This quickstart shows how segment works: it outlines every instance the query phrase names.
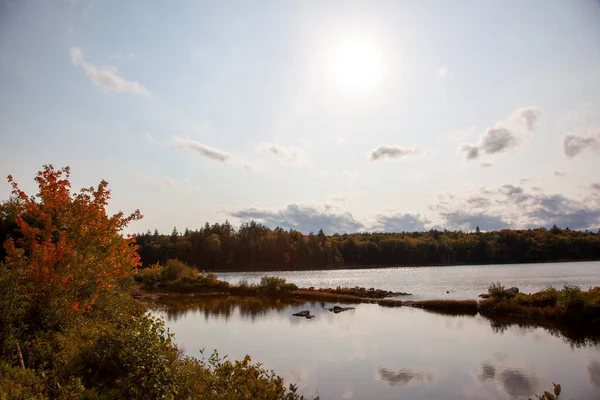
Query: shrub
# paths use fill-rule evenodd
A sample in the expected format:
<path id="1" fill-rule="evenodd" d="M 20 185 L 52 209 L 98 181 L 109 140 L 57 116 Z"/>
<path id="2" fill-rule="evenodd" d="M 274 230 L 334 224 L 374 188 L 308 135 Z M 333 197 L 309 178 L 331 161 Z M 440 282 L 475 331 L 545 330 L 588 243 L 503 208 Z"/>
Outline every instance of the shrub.
<path id="1" fill-rule="evenodd" d="M 531 306 L 544 307 L 552 307 L 556 306 L 557 301 L 559 292 L 553 287 L 548 287 L 547 289 L 534 293 L 529 296 Z"/>
<path id="2" fill-rule="evenodd" d="M 567 312 L 582 309 L 585 301 L 583 293 L 579 287 L 570 285 L 565 285 L 563 289 L 558 293 L 557 305 L 563 312 Z"/>
<path id="3" fill-rule="evenodd" d="M 0 360 L 0 400 L 25 399 L 45 399 L 44 392 L 45 385 L 43 380 L 40 376 L 36 375 L 34 371 L 29 369 L 23 369 L 11 366 Z"/>
<path id="4" fill-rule="evenodd" d="M 192 372 L 196 372 L 196 386 L 201 388 L 203 394 L 197 399 L 216 400 L 238 399 L 243 400 L 266 399 L 289 400 L 302 400 L 306 398 L 297 394 L 297 388 L 294 384 L 286 388 L 283 378 L 277 376 L 274 372 L 263 369 L 260 364 L 253 364 L 250 357 L 246 356 L 243 360 L 233 362 L 219 356 L 215 351 L 209 358 L 200 360 L 198 365 L 210 373 L 198 376 L 196 368 L 192 368 Z"/>
<path id="5" fill-rule="evenodd" d="M 488 293 L 490 297 L 496 300 L 502 300 L 506 299 L 506 292 L 505 287 L 498 282 L 491 284 L 488 289 Z"/>
<path id="6" fill-rule="evenodd" d="M 169 259 L 166 263 L 162 270 L 162 278 L 166 281 L 174 281 L 183 276 L 188 275 L 192 273 L 192 268 L 183 262 L 176 259 Z"/>
<path id="7" fill-rule="evenodd" d="M 274 294 L 279 293 L 288 293 L 296 290 L 299 288 L 294 284 L 290 283 L 288 284 L 284 278 L 274 277 L 262 277 L 259 286 L 259 290 L 263 292 Z"/>

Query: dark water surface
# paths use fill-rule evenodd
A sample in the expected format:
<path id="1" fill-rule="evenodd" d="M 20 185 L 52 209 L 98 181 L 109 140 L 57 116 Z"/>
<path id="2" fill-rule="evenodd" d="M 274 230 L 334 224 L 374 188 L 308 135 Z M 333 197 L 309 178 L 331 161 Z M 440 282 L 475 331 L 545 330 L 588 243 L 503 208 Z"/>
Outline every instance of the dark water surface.
<path id="1" fill-rule="evenodd" d="M 372 304 L 357 304 L 355 309 L 337 314 L 326 311 L 334 303 L 285 303 L 274 301 L 267 303 L 254 299 L 223 299 L 213 298 L 188 302 L 171 300 L 170 310 L 154 312 L 164 317 L 177 342 L 184 346 L 189 355 L 197 356 L 203 347 L 208 355 L 214 348 L 233 359 L 241 359 L 247 354 L 282 376 L 289 382 L 297 383 L 303 394 L 312 395 L 319 394 L 323 400 L 332 399 L 525 399 L 552 387 L 552 381 L 562 383 L 564 399 L 600 399 L 600 347 L 595 339 L 570 334 L 571 340 L 558 332 L 535 327 L 497 324 L 481 316 L 446 316 L 411 308 L 387 308 Z M 309 309 L 316 317 L 312 320 L 291 316 L 295 311 Z"/>
<path id="2" fill-rule="evenodd" d="M 586 290 L 592 286 L 600 286 L 600 262 L 582 262 L 469 266 L 419 267 L 331 270 L 317 271 L 276 271 L 219 273 L 219 278 L 235 284 L 244 278 L 250 283 L 258 282 L 262 276 L 278 276 L 303 287 L 349 287 L 360 286 L 412 293 L 411 300 L 434 299 L 475 299 L 478 294 L 486 292 L 490 283 L 499 281 L 507 287 L 517 286 L 523 293 L 536 292 L 550 285 L 560 288 L 566 284 L 577 285 Z"/>

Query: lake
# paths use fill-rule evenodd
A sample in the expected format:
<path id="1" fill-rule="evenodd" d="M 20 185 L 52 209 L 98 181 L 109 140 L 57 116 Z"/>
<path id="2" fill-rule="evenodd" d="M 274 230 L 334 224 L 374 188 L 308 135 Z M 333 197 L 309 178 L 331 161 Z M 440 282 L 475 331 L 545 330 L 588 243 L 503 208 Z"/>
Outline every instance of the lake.
<path id="1" fill-rule="evenodd" d="M 355 304 L 355 309 L 336 314 L 326 310 L 338 303 L 262 301 L 250 298 L 242 299 L 205 298 L 198 300 L 169 300 L 169 309 L 153 313 L 164 317 L 178 344 L 182 345 L 189 355 L 198 357 L 202 348 L 208 355 L 214 348 L 231 359 L 241 359 L 247 354 L 266 368 L 273 369 L 287 381 L 298 384 L 301 394 L 320 395 L 322 399 L 526 399 L 553 387 L 551 382 L 561 382 L 565 399 L 600 399 L 600 338 L 585 336 L 575 328 L 564 330 L 500 323 L 481 316 L 446 316 L 408 307 L 388 308 L 372 304 Z M 272 273 L 302 286 L 360 286 L 409 291 L 419 298 L 472 297 L 484 291 L 491 279 L 527 291 L 535 291 L 549 285 L 578 284 L 585 288 L 599 284 L 600 263 L 563 263 L 508 266 L 405 268 L 335 271 L 285 272 Z M 258 279 L 266 273 L 223 274 L 229 279 Z M 309 310 L 316 317 L 310 320 L 291 315 L 299 310 Z"/>
<path id="2" fill-rule="evenodd" d="M 340 287 L 371 287 L 394 291 L 412 293 L 411 297 L 402 297 L 407 300 L 442 299 L 475 299 L 480 293 L 486 293 L 490 283 L 499 281 L 506 287 L 518 287 L 521 291 L 526 293 L 539 291 L 550 285 L 560 288 L 566 284 L 577 285 L 586 290 L 590 287 L 600 285 L 600 262 L 582 262 L 496 265 L 474 266 L 410 267 L 301 271 L 274 271 L 218 273 L 218 278 L 234 284 L 244 279 L 251 283 L 259 282 L 262 276 L 279 276 L 302 287 L 330 288 Z"/>

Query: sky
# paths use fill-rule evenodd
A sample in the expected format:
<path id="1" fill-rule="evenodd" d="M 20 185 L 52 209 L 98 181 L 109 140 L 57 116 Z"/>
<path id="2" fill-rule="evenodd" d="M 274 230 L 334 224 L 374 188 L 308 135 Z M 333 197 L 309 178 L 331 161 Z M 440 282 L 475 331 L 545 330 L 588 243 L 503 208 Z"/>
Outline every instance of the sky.
<path id="1" fill-rule="evenodd" d="M 140 210 L 145 218 L 130 225 L 131 232 L 181 230 L 229 220 L 235 227 L 248 220 L 309 232 L 407 231 L 437 229 L 458 230 L 551 227 L 598 230 L 600 223 L 600 2 L 591 0 L 413 1 L 196 1 L 0 0 L 0 176 L 11 174 L 27 193 L 36 193 L 34 177 L 44 164 L 71 167 L 73 188 L 89 187 L 105 179 L 112 191 L 111 212 Z M 0 199 L 9 199 L 10 187 L 6 181 L 0 184 Z"/>

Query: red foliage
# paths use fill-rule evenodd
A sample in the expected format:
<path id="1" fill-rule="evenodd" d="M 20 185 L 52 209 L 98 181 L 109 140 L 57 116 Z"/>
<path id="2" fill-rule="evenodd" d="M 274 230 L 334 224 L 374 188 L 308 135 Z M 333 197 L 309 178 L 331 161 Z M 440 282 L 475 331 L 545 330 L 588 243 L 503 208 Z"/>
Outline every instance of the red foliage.
<path id="1" fill-rule="evenodd" d="M 70 171 L 69 167 L 56 171 L 52 165 L 45 165 L 35 178 L 40 192 L 32 197 L 22 191 L 12 177 L 7 177 L 12 186 L 13 202 L 17 211 L 16 222 L 23 238 L 14 241 L 11 237 L 3 243 L 7 253 L 6 264 L 9 268 L 17 266 L 23 268 L 22 289 L 35 296 L 46 296 L 52 301 L 65 302 L 73 311 L 89 309 L 102 291 L 109 290 L 123 280 L 132 276 L 140 263 L 134 236 L 125 237 L 120 233 L 129 223 L 142 217 L 138 209 L 127 217 L 121 212 L 109 217 L 105 208 L 110 198 L 107 181 L 101 181 L 97 188 L 84 188 L 77 194 L 71 194 Z"/>

